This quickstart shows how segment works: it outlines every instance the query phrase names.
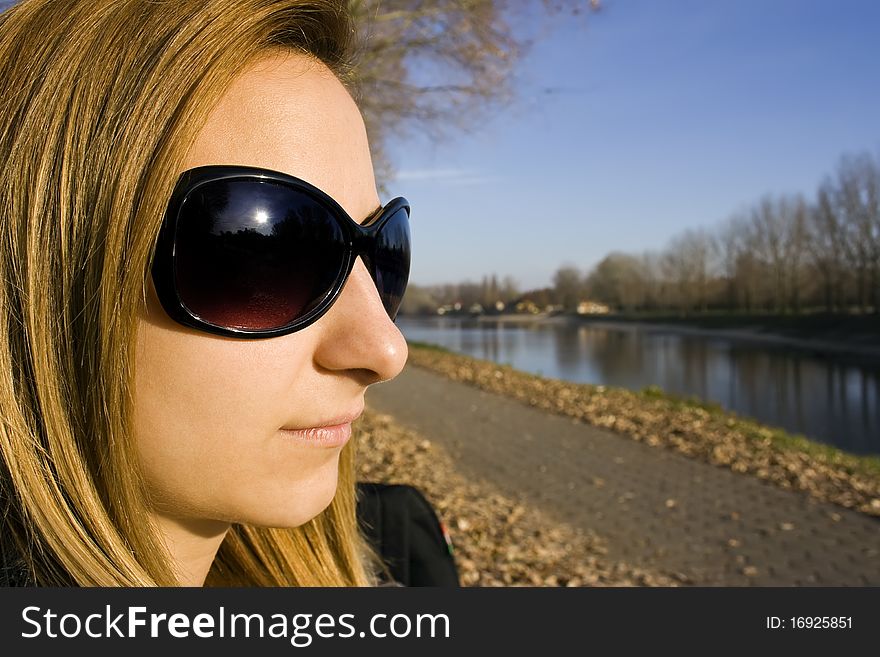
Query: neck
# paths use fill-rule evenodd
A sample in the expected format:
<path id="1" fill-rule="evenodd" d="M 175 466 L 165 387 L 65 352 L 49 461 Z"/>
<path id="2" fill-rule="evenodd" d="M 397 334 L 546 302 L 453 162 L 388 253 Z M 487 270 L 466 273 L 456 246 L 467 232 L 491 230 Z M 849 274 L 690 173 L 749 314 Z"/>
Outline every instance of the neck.
<path id="1" fill-rule="evenodd" d="M 152 517 L 161 534 L 173 562 L 178 581 L 181 586 L 199 587 L 203 585 L 219 548 L 231 524 L 221 521 L 173 517 L 154 512 Z"/>

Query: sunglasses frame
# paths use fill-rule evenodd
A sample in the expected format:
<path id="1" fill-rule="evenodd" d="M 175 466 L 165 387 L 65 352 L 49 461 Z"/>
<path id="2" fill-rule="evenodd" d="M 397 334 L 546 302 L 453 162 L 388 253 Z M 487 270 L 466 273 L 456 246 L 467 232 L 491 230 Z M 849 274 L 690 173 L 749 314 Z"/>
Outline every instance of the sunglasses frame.
<path id="1" fill-rule="evenodd" d="M 359 225 L 332 197 L 304 180 L 276 171 L 255 167 L 236 165 L 209 165 L 187 170 L 180 175 L 171 197 L 159 232 L 151 273 L 158 298 L 165 312 L 174 320 L 183 325 L 220 336 L 251 339 L 271 338 L 286 335 L 305 328 L 320 319 L 332 306 L 341 292 L 358 256 L 362 258 L 375 284 L 376 276 L 372 262 L 372 251 L 377 234 L 400 209 L 405 209 L 409 226 L 410 204 L 404 197 L 397 197 L 377 209 Z M 187 308 L 179 295 L 175 280 L 175 236 L 180 213 L 186 198 L 204 184 L 233 179 L 276 183 L 306 194 L 327 210 L 330 217 L 338 224 L 346 241 L 344 259 L 339 274 L 330 289 L 312 310 L 284 327 L 268 329 L 242 329 L 217 325 L 204 320 Z"/>

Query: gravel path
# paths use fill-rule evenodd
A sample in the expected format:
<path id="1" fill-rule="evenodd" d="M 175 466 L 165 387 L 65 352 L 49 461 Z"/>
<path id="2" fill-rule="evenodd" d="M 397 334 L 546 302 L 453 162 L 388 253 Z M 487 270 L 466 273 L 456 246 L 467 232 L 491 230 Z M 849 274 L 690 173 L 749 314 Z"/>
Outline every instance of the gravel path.
<path id="1" fill-rule="evenodd" d="M 504 396 L 481 390 L 409 364 L 396 380 L 368 389 L 367 402 L 370 409 L 393 416 L 398 423 L 413 429 L 449 453 L 456 471 L 472 481 L 484 481 L 564 526 L 599 536 L 607 550 L 607 558 L 656 572 L 681 573 L 688 582 L 700 585 L 880 585 L 880 520 L 725 469 L 530 406 Z"/>

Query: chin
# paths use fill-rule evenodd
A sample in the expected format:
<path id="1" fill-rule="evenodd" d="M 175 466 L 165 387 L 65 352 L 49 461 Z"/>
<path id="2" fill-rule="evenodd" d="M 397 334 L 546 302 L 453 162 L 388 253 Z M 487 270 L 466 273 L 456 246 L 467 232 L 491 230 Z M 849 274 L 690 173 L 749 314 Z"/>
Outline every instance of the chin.
<path id="1" fill-rule="evenodd" d="M 338 465 L 334 462 L 333 467 L 326 468 L 304 481 L 300 480 L 288 486 L 281 486 L 278 493 L 258 506 L 245 522 L 252 525 L 268 527 L 285 528 L 297 527 L 307 523 L 326 509 L 331 503 L 336 493 L 338 485 Z"/>

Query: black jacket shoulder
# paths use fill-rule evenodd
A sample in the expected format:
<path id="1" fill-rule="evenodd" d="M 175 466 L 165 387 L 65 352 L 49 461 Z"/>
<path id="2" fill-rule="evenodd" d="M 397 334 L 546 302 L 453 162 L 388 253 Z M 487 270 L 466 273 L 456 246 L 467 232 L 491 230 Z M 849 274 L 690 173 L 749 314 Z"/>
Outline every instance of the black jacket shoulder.
<path id="1" fill-rule="evenodd" d="M 0 586 L 7 587 L 35 586 L 28 567 L 18 550 L 12 546 L 8 535 L 0 530 L 0 574 Z"/>

